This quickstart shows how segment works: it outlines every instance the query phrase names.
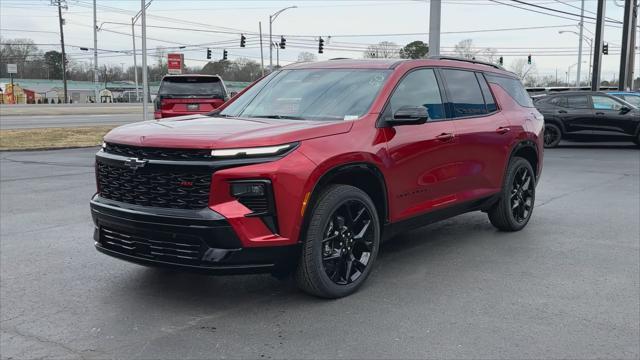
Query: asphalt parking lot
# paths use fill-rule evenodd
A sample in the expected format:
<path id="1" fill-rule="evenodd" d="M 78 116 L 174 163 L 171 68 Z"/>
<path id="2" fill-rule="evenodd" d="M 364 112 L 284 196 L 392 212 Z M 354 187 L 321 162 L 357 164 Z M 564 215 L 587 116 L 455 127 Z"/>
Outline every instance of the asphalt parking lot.
<path id="1" fill-rule="evenodd" d="M 350 297 L 333 301 L 319 300 L 298 292 L 292 283 L 265 276 L 209 277 L 141 267 L 101 255 L 94 250 L 88 201 L 94 190 L 93 149 L 0 153 L 0 307 L 0 352 L 3 358 L 192 358 L 440 358 L 453 359 L 594 358 L 637 359 L 640 355 L 640 150 L 626 144 L 570 144 L 546 152 L 545 165 L 531 222 L 521 233 L 498 233 L 482 213 L 467 214 L 402 235 L 383 247 L 375 270 L 361 291 Z"/>

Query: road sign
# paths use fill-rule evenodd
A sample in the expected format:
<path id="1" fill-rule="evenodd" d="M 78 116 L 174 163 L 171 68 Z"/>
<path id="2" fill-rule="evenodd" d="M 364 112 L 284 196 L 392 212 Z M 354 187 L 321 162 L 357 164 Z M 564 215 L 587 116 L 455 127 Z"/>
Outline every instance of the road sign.
<path id="1" fill-rule="evenodd" d="M 7 72 L 10 74 L 17 74 L 17 64 L 7 64 Z"/>
<path id="2" fill-rule="evenodd" d="M 168 60 L 167 65 L 169 75 L 170 74 L 182 74 L 184 62 L 184 54 L 180 53 L 172 53 L 168 54 Z"/>

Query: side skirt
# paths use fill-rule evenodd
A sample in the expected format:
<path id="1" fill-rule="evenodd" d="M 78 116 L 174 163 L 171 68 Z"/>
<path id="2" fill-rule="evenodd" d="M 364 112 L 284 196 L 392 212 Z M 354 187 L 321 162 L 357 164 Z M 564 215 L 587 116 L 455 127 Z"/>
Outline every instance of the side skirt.
<path id="1" fill-rule="evenodd" d="M 383 229 L 382 240 L 384 242 L 399 234 L 446 219 L 469 212 L 478 211 L 486 211 L 500 199 L 501 194 L 498 193 L 491 196 L 475 200 L 428 212 L 428 213 L 407 219 L 399 222 L 386 224 Z"/>

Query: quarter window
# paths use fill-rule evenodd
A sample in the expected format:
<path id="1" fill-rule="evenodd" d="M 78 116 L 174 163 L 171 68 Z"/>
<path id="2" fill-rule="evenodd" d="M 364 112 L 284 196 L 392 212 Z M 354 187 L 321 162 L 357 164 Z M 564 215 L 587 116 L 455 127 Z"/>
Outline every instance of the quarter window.
<path id="1" fill-rule="evenodd" d="M 447 69 L 442 71 L 446 84 L 448 100 L 448 106 L 451 117 L 455 118 L 482 115 L 487 113 L 486 107 L 480 86 L 474 72 L 458 70 L 451 70 Z"/>
<path id="2" fill-rule="evenodd" d="M 399 83 L 392 96 L 389 103 L 390 111 L 387 116 L 392 116 L 399 109 L 405 106 L 418 107 L 423 106 L 427 108 L 430 120 L 435 120 L 444 118 L 445 114 L 439 87 L 433 69 L 419 69 L 410 73 Z"/>
<path id="3" fill-rule="evenodd" d="M 490 83 L 494 83 L 498 85 L 504 89 L 518 104 L 524 107 L 534 107 L 533 102 L 531 98 L 524 88 L 522 84 L 518 79 L 514 78 L 500 76 L 491 74 L 487 74 L 487 79 Z"/>

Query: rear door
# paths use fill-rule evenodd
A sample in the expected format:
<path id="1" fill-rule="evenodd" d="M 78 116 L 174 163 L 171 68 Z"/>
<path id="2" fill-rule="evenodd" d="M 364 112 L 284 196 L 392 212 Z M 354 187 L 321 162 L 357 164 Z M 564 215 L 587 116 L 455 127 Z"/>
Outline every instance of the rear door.
<path id="1" fill-rule="evenodd" d="M 585 94 L 586 95 L 567 95 L 559 97 L 557 104 L 556 113 L 557 117 L 563 122 L 565 132 L 573 133 L 578 132 L 591 133 L 593 120 L 594 120 L 594 112 L 592 108 L 589 96 Z"/>
<path id="2" fill-rule="evenodd" d="M 447 113 L 454 121 L 457 131 L 457 151 L 455 152 L 457 176 L 457 192 L 456 196 L 458 201 L 465 201 L 482 197 L 495 193 L 500 189 L 510 146 L 511 140 L 515 133 L 511 129 L 508 121 L 498 110 L 493 94 L 483 74 L 467 70 L 449 69 L 440 69 L 445 84 L 447 100 Z"/>
<path id="3" fill-rule="evenodd" d="M 591 95 L 595 116 L 591 123 L 591 129 L 597 134 L 623 134 L 634 135 L 637 124 L 632 113 L 628 111 L 622 111 L 623 107 L 630 107 L 613 97 L 605 95 Z"/>

